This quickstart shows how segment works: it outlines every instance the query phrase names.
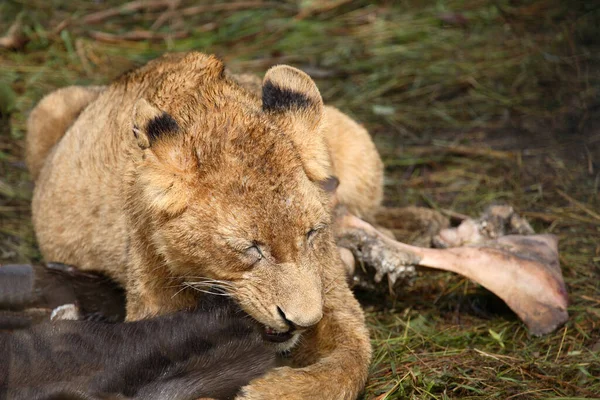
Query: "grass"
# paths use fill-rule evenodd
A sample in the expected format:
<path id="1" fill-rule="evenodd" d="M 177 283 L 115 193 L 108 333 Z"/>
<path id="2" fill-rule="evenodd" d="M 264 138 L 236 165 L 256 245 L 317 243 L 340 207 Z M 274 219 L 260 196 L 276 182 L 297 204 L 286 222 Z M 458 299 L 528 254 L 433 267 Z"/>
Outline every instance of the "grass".
<path id="1" fill-rule="evenodd" d="M 125 12 L 95 23 L 88 21 L 91 13 L 118 5 L 117 1 L 6 0 L 0 4 L 0 32 L 5 32 L 16 17 L 21 17 L 29 43 L 20 51 L 0 51 L 0 263 L 40 261 L 31 225 L 29 202 L 33 188 L 22 160 L 27 113 L 44 93 L 65 85 L 106 83 L 124 71 L 167 51 L 198 49 L 220 55 L 232 69 L 263 73 L 271 65 L 284 62 L 304 69 L 315 78 L 326 101 L 337 106 L 365 124 L 372 133 L 386 164 L 386 204 L 390 206 L 421 205 L 476 216 L 489 202 L 502 201 L 512 204 L 541 232 L 555 233 L 560 239 L 561 264 L 570 295 L 570 321 L 554 333 L 540 338 L 530 337 L 521 322 L 494 297 L 470 281 L 448 273 L 422 273 L 394 297 L 362 296 L 375 351 L 364 399 L 433 398 L 567 399 L 600 397 L 600 42 L 600 8 L 591 2 L 547 0 L 299 1 L 235 1 L 216 6 L 184 0 L 179 7 L 188 14 L 168 14 L 162 9 Z M 156 39 L 136 41 L 122 39 L 139 31 L 152 32 Z"/>

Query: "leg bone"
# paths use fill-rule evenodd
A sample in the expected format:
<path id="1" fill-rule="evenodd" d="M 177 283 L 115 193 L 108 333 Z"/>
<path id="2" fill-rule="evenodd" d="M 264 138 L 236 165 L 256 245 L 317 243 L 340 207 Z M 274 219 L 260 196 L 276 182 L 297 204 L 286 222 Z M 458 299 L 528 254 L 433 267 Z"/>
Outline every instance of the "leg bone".
<path id="1" fill-rule="evenodd" d="M 567 294 L 558 263 L 557 240 L 553 235 L 536 235 L 528 236 L 510 235 L 475 246 L 465 246 L 446 249 L 432 249 L 408 245 L 389 238 L 379 232 L 370 224 L 347 213 L 340 213 L 337 218 L 335 228 L 338 245 L 350 249 L 358 259 L 374 267 L 377 271 L 375 278 L 378 282 L 386 273 L 392 282 L 409 267 L 416 265 L 449 271 L 462 275 L 480 284 L 500 297 L 525 322 L 532 334 L 539 335 L 551 332 L 568 319 L 567 306 Z"/>

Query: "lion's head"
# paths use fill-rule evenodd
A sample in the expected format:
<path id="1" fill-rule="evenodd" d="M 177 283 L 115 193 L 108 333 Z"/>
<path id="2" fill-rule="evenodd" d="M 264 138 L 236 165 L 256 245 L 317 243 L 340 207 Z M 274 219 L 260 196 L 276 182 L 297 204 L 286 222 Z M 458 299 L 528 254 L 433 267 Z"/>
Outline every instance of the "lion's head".
<path id="1" fill-rule="evenodd" d="M 201 289 L 214 283 L 236 299 L 244 310 L 265 326 L 268 337 L 292 345 L 291 333 L 316 324 L 323 316 L 324 267 L 335 260 L 336 252 L 330 227 L 329 197 L 319 184 L 330 175 L 329 156 L 322 133 L 323 103 L 316 85 L 305 73 L 288 66 L 274 66 L 265 75 L 262 87 L 262 98 L 246 91 L 225 76 L 222 63 L 213 57 L 193 53 L 173 61 L 172 68 L 161 67 L 162 78 L 137 101 L 134 109 L 133 134 L 141 151 L 131 182 L 136 204 L 132 210 L 133 218 L 149 220 L 151 243 L 158 256 L 164 260 L 173 276 Z"/>

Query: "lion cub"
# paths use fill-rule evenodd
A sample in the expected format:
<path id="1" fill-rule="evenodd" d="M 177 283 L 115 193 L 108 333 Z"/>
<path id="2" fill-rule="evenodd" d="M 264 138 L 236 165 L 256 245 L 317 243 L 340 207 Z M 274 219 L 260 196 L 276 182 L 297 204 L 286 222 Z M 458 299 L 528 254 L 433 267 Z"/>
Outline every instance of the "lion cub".
<path id="1" fill-rule="evenodd" d="M 344 271 L 331 231 L 331 199 L 320 183 L 335 175 L 340 181 L 336 199 L 358 215 L 369 215 L 380 202 L 382 194 L 382 163 L 366 130 L 335 109 L 324 105 L 316 85 L 305 73 L 288 66 L 275 66 L 266 73 L 259 92 L 242 78 L 228 75 L 219 59 L 196 52 L 184 54 L 168 54 L 124 75 L 107 87 L 68 87 L 47 95 L 32 112 L 28 121 L 27 162 L 36 183 L 32 207 L 35 230 L 44 259 L 107 272 L 127 289 L 127 319 L 133 320 L 193 306 L 202 291 L 221 290 L 264 326 L 264 335 L 283 351 L 290 351 L 296 368 L 280 367 L 245 387 L 239 399 L 355 398 L 365 383 L 371 352 L 363 314 L 345 281 Z"/>

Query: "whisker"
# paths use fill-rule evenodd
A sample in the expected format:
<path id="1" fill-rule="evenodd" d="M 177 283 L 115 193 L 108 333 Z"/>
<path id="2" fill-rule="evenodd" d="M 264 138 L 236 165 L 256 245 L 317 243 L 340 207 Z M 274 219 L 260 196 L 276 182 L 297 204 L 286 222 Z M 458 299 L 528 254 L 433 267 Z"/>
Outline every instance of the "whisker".
<path id="1" fill-rule="evenodd" d="M 328 294 L 329 292 L 335 288 L 336 279 L 334 278 L 332 278 L 329 282 L 324 285 L 324 294 Z"/>
<path id="2" fill-rule="evenodd" d="M 178 285 L 172 285 L 162 286 L 162 288 L 166 288 L 169 289 L 174 288 L 178 288 L 182 285 L 180 284 L 176 284 Z"/>
<path id="3" fill-rule="evenodd" d="M 185 285 L 191 288 L 196 289 L 214 289 L 223 292 L 231 292 L 232 288 L 221 286 L 215 284 L 190 282 L 184 282 Z"/>
<path id="4" fill-rule="evenodd" d="M 211 282 L 187 282 L 185 283 L 189 286 L 198 287 L 216 287 L 227 290 L 233 290 L 236 288 L 234 287 Z"/>
<path id="5" fill-rule="evenodd" d="M 186 276 L 185 279 L 187 279 L 191 282 L 196 283 L 213 283 L 218 285 L 231 287 L 235 287 L 234 283 L 230 281 L 220 280 L 208 278 L 200 277 Z"/>
<path id="6" fill-rule="evenodd" d="M 231 294 L 227 293 L 213 292 L 215 291 L 206 290 L 195 288 L 192 289 L 198 292 L 207 294 L 212 295 L 223 296 L 227 297 L 231 297 Z"/>
<path id="7" fill-rule="evenodd" d="M 201 276 L 187 275 L 184 277 L 188 278 L 195 279 L 212 280 L 224 282 L 232 282 L 228 280 L 221 280 L 213 278 L 212 278 L 205 276 Z"/>
<path id="8" fill-rule="evenodd" d="M 181 293 L 182 291 L 186 289 L 186 286 L 183 286 L 182 288 L 175 293 L 173 294 L 171 298 L 173 298 L 177 295 Z"/>
<path id="9" fill-rule="evenodd" d="M 232 295 L 223 288 L 221 288 L 214 286 L 208 286 L 208 289 L 203 289 L 192 283 L 194 282 L 184 282 L 183 284 L 187 287 L 188 287 L 198 292 L 204 293 L 206 294 L 217 295 L 221 296 L 232 297 Z M 217 289 L 221 291 L 214 291 L 210 289 Z"/>

